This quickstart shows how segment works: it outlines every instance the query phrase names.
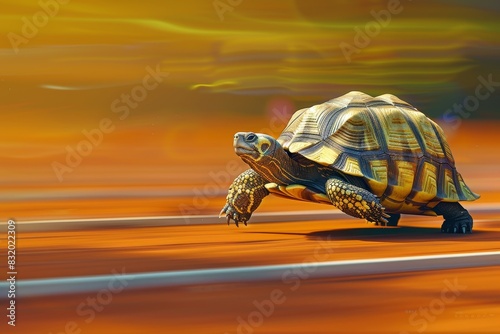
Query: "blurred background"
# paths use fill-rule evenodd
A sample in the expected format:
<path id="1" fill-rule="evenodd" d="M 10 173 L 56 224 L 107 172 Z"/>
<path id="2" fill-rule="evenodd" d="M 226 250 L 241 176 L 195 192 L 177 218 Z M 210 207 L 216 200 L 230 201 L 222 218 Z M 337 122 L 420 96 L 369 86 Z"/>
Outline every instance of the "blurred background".
<path id="1" fill-rule="evenodd" d="M 392 1 L 358 0 L 351 1 L 287 0 L 271 2 L 258 0 L 152 1 L 135 2 L 2 0 L 1 5 L 0 38 L 0 183 L 1 215 L 21 218 L 94 217 L 141 215 L 216 214 L 223 203 L 227 185 L 245 167 L 232 152 L 232 134 L 238 131 L 260 131 L 278 135 L 293 111 L 357 90 L 373 95 L 392 93 L 409 102 L 444 126 L 460 165 L 473 158 L 467 152 L 480 144 L 474 133 L 497 128 L 489 121 L 498 119 L 500 69 L 498 58 L 500 43 L 500 3 L 493 1 Z M 491 83 L 478 92 L 476 88 L 485 82 Z M 453 140 L 463 140 L 464 144 L 454 144 Z"/>
<path id="2" fill-rule="evenodd" d="M 486 252 L 498 252 L 500 246 L 499 207 L 500 157 L 498 153 L 500 117 L 500 2 L 487 0 L 279 0 L 101 1 L 93 0 L 0 0 L 0 226 L 12 217 L 18 225 L 18 300 L 16 333 L 111 333 L 130 334 L 169 331 L 179 333 L 438 333 L 499 333 L 498 278 L 500 267 L 479 257 L 468 261 L 457 259 L 455 269 L 442 270 L 433 261 L 427 270 L 346 277 L 307 278 L 309 271 L 288 281 L 242 282 L 237 277 L 223 284 L 185 284 L 177 287 L 144 285 L 117 291 L 89 289 L 89 276 L 122 273 L 149 273 L 204 269 L 298 263 L 314 272 L 313 260 L 327 261 Z M 278 136 L 294 111 L 337 97 L 355 89 L 374 96 L 391 92 L 442 124 L 462 176 L 473 191 L 482 195 L 479 201 L 464 204 L 474 216 L 474 234 L 465 236 L 439 234 L 440 217 L 405 216 L 398 228 L 374 227 L 340 213 L 330 206 L 289 201 L 269 196 L 259 208 L 261 222 L 238 228 L 213 222 L 224 204 L 229 184 L 246 167 L 233 152 L 232 142 L 235 131 L 255 131 Z M 67 293 L 36 296 L 23 289 L 29 279 L 48 279 L 62 286 L 78 275 L 81 285 Z M 256 313 L 256 303 L 268 300 L 275 289 L 285 292 L 286 303 L 273 305 L 274 311 L 256 326 L 240 327 Z M 160 224 L 177 219 L 179 226 L 151 226 L 152 219 L 136 218 L 135 226 L 128 220 L 100 220 L 100 218 L 157 217 Z M 192 215 L 204 215 L 195 222 L 211 219 L 212 225 L 189 224 Z M 43 294 L 46 280 L 31 284 Z M 29 223 L 34 220 L 57 220 L 52 224 Z M 451 283 L 455 295 L 442 296 Z M 96 218 L 76 225 L 72 219 Z M 86 302 L 99 300 L 93 311 Z M 313 217 L 310 210 L 326 210 Z M 431 316 L 421 314 L 431 308 Z"/>

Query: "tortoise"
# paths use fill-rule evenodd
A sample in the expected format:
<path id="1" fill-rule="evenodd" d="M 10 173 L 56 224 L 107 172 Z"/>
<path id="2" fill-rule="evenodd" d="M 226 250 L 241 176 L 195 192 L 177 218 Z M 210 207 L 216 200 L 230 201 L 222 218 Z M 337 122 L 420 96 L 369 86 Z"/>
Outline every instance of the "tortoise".
<path id="1" fill-rule="evenodd" d="M 232 219 L 238 227 L 241 222 L 246 224 L 265 196 L 272 194 L 287 198 L 333 205 L 348 215 L 380 225 L 396 226 L 401 214 L 441 215 L 445 218 L 440 230 L 445 233 L 472 233 L 473 217 L 457 202 L 477 200 L 479 196 L 471 191 L 456 168 L 454 159 L 442 129 L 433 121 L 408 103 L 391 94 L 386 94 L 374 97 L 358 91 L 353 91 L 324 103 L 296 111 L 279 137 L 275 139 L 269 135 L 250 132 L 239 132 L 234 135 L 234 150 L 250 168 L 238 176 L 230 186 L 220 217 L 226 216 L 228 225 Z"/>

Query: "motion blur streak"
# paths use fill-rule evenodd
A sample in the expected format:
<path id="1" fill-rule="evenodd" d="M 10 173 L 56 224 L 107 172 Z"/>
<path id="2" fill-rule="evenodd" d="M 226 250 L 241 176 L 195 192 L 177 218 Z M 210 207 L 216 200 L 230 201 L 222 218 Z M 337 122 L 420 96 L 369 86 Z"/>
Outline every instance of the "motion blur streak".
<path id="1" fill-rule="evenodd" d="M 275 290 L 282 289 L 284 299 L 253 333 L 414 333 L 424 327 L 412 324 L 431 306 L 445 306 L 426 320 L 426 333 L 497 333 L 499 327 L 498 284 L 499 268 L 483 261 L 489 257 L 452 257 L 457 254 L 496 252 L 500 249 L 498 119 L 500 74 L 499 1 L 406 0 L 195 0 L 188 1 L 2 0 L 0 24 L 0 231 L 10 218 L 16 221 L 20 296 L 16 305 L 16 333 L 208 333 L 240 333 L 238 319 L 246 320 Z M 474 216 L 474 232 L 464 237 L 439 234 L 441 217 L 404 216 L 397 228 L 373 227 L 329 207 L 268 196 L 248 226 L 237 228 L 217 219 L 230 183 L 247 166 L 233 153 L 233 134 L 240 131 L 265 132 L 277 137 L 294 111 L 338 97 L 354 89 L 373 95 L 394 93 L 440 123 L 446 133 L 458 167 L 467 184 L 482 196 L 478 203 L 465 203 Z M 263 267 L 279 268 L 318 261 L 364 261 L 355 276 L 332 277 L 341 271 L 328 272 L 329 277 L 290 276 L 293 287 L 279 279 L 254 282 Z M 387 270 L 386 257 L 443 256 L 442 260 L 421 260 L 422 268 L 438 270 L 370 274 L 364 270 Z M 47 279 L 57 291 L 57 283 L 79 282 L 76 287 L 101 291 L 67 290 L 68 294 L 28 296 L 31 282 L 39 293 Z M 436 304 L 446 281 L 468 287 L 452 303 Z M 165 286 L 171 273 L 188 273 L 199 272 L 194 284 Z M 243 271 L 218 276 L 220 283 L 202 281 L 215 268 Z M 114 269 L 132 279 L 122 286 L 110 279 Z M 323 259 L 309 260 L 318 244 L 327 248 Z M 218 1 L 232 7 L 221 16 L 213 6 Z M 395 269 L 409 269 L 416 261 L 401 261 Z M 340 45 L 357 48 L 348 58 Z M 157 273 L 166 274 L 152 281 L 141 280 Z M 58 174 L 52 166 L 70 166 Z M 399 8 L 386 15 L 395 2 Z"/>
<path id="2" fill-rule="evenodd" d="M 307 278 L 338 277 L 398 273 L 417 271 L 497 266 L 500 261 L 500 252 L 484 252 L 480 253 L 468 253 L 445 255 L 419 256 L 392 258 L 303 263 L 265 266 L 222 268 L 181 271 L 121 274 L 122 279 L 129 282 L 126 289 L 207 284 L 217 284 L 235 282 L 253 282 L 265 280 L 280 280 L 285 272 L 299 270 L 304 266 L 315 268 Z M 18 283 L 20 291 L 19 296 L 24 297 L 40 296 L 97 291 L 107 285 L 114 275 L 104 275 L 100 276 L 57 278 L 34 280 L 25 280 Z M 1 282 L 0 289 L 7 289 L 8 284 Z"/>

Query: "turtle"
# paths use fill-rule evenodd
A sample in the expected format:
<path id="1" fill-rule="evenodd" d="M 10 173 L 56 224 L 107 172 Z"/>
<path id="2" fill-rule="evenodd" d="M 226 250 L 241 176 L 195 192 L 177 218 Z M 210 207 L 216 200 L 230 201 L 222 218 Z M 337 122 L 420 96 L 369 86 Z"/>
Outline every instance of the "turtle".
<path id="1" fill-rule="evenodd" d="M 374 97 L 359 91 L 353 91 L 323 103 L 296 111 L 277 139 L 269 135 L 251 132 L 239 132 L 234 135 L 233 144 L 235 153 L 251 168 L 238 175 L 229 187 L 226 203 L 219 216 L 226 217 L 228 225 L 232 219 L 237 227 L 242 221 L 246 226 L 252 214 L 267 195 L 272 194 L 286 198 L 332 205 L 349 215 L 378 225 L 397 226 L 401 214 L 413 214 L 445 217 L 440 232 L 449 233 L 472 233 L 473 221 L 472 216 L 458 201 L 472 201 L 478 199 L 479 195 L 471 191 L 456 168 L 450 147 L 440 126 L 410 104 L 391 94 L 386 94 Z"/>

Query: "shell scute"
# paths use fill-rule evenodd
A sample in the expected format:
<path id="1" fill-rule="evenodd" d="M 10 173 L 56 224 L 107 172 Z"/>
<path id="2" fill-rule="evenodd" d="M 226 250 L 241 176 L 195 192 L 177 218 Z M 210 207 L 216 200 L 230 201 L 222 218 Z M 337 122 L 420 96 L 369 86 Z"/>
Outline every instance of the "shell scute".
<path id="1" fill-rule="evenodd" d="M 476 200 L 478 196 L 469 189 L 456 169 L 453 155 L 442 130 L 438 125 L 408 103 L 391 94 L 386 94 L 375 97 L 359 92 L 352 92 L 313 107 L 299 110 L 294 114 L 278 140 L 283 147 L 290 152 L 322 165 L 350 175 L 364 178 L 374 194 L 378 196 L 389 212 L 404 212 L 422 213 L 442 201 Z"/>

